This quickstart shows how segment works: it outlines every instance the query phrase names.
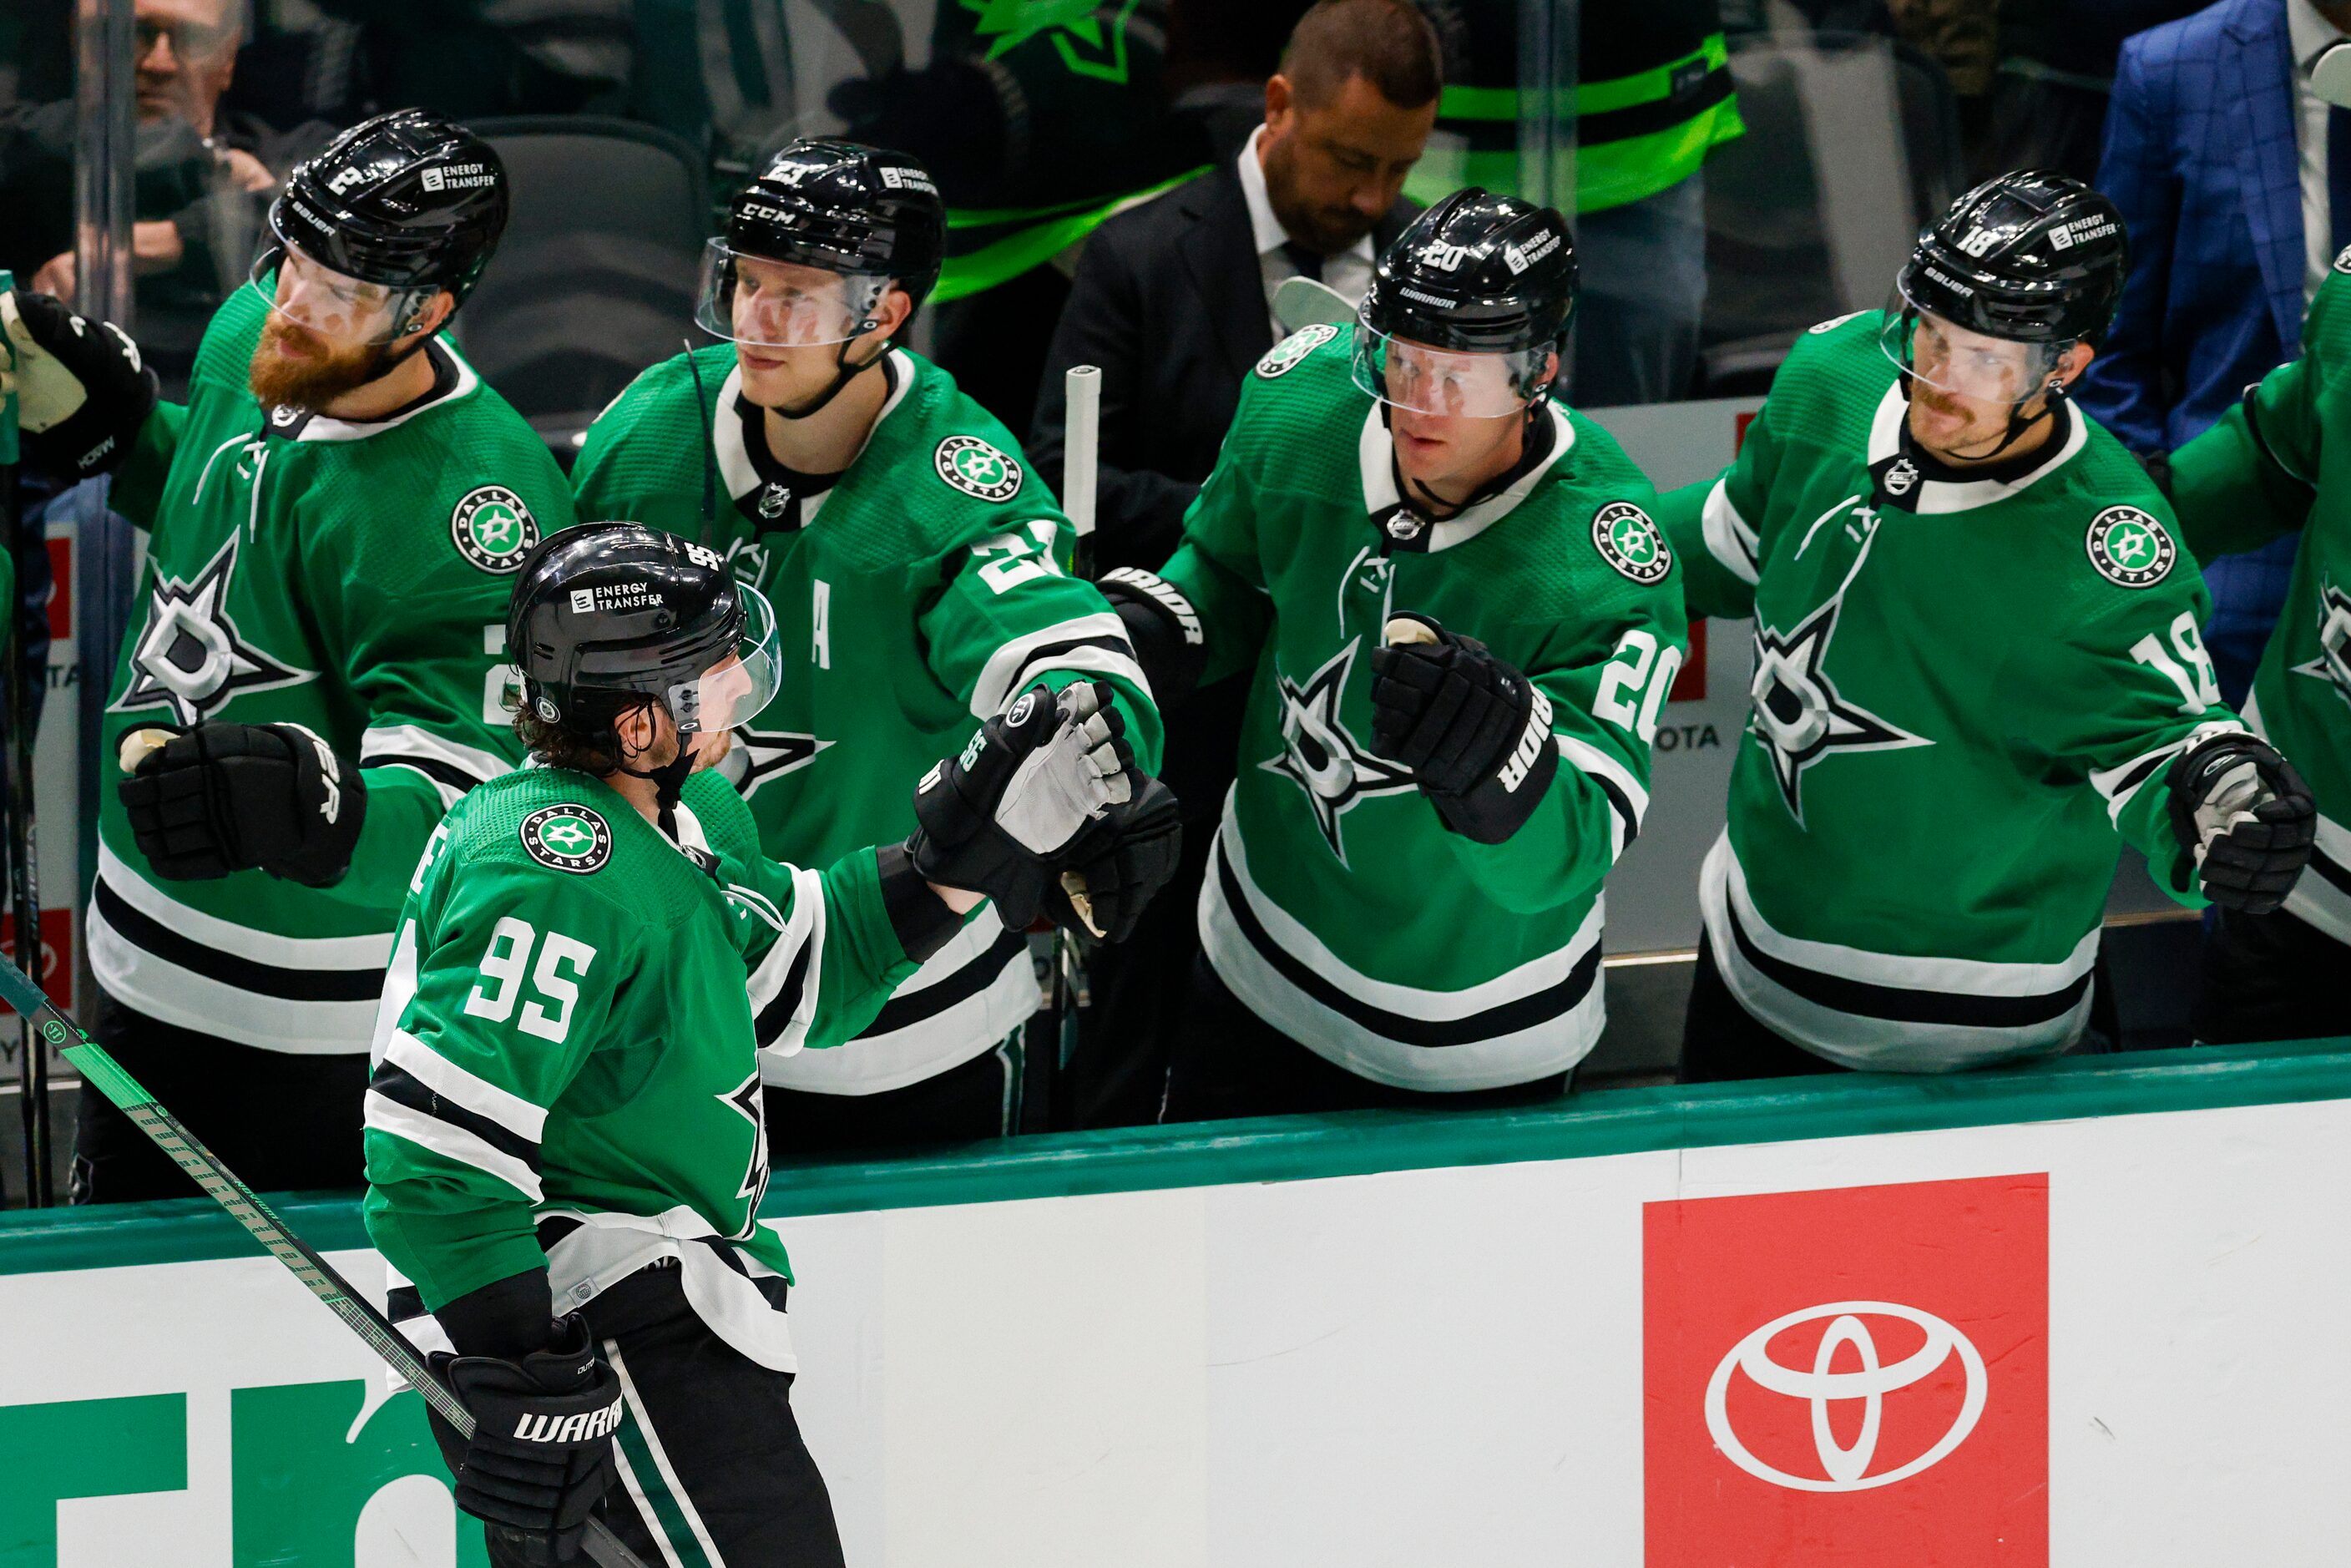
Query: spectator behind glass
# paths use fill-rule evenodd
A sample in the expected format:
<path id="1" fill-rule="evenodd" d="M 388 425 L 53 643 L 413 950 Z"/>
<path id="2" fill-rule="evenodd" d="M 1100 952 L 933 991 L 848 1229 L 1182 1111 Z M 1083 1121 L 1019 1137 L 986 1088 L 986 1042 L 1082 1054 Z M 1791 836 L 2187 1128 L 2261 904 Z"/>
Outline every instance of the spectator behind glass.
<path id="1" fill-rule="evenodd" d="M 1097 567 L 1158 566 L 1179 542 L 1183 515 L 1215 461 L 1247 375 L 1277 340 L 1270 302 L 1278 284 L 1302 271 L 1357 302 L 1370 282 L 1372 262 L 1419 210 L 1399 193 L 1434 125 L 1442 79 L 1437 40 L 1426 18 L 1406 0 L 1320 0 L 1299 21 L 1263 93 L 1263 120 L 1234 160 L 1101 225 L 1086 245 L 1047 358 L 1029 450 L 1040 474 L 1059 485 L 1064 454 L 1064 372 L 1074 364 L 1102 370 Z M 1092 997 L 1072 1095 L 1081 1125 L 1154 1119 L 1168 1037 L 1197 944 L 1193 904 L 1232 764 L 1247 682 L 1243 677 L 1206 687 L 1168 721 L 1166 780 L 1183 804 L 1186 824 L 1185 867 L 1125 945 L 1101 949 L 1091 965 Z"/>
<path id="2" fill-rule="evenodd" d="M 2205 0 L 2002 0 L 1999 20 L 1999 63 L 1991 89 L 1991 123 L 1970 175 L 1979 180 L 2010 169 L 2047 168 L 2089 183 L 2095 181 L 2108 102 L 2120 47 L 2126 37 L 2199 10 Z"/>
<path id="3" fill-rule="evenodd" d="M 2223 0 L 2203 10 L 2130 37 L 2121 47 L 2097 183 L 2121 211 L 2130 233 L 2132 271 L 2108 341 L 2075 393 L 2085 409 L 2139 454 L 2165 453 L 2208 429 L 2250 384 L 2299 350 L 2303 313 L 2331 258 L 2351 237 L 2351 113 L 2332 110 L 2308 90 L 2307 62 L 2351 21 L 2351 0 Z M 2230 703 L 2241 703 L 2289 583 L 2295 540 L 2288 536 L 2261 549 L 2204 564 L 2215 607 L 2204 636 Z"/>

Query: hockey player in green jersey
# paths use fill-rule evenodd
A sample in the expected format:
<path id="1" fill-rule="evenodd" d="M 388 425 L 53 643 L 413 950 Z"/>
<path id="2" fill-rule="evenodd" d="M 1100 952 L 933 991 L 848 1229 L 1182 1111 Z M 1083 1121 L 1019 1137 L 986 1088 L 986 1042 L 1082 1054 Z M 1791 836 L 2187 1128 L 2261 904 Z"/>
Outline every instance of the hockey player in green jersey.
<path id="1" fill-rule="evenodd" d="M 518 756 L 504 706 L 503 612 L 513 571 L 539 534 L 570 520 L 569 487 L 540 440 L 440 334 L 489 261 L 508 211 L 505 175 L 492 149 L 468 131 L 414 110 L 355 127 L 294 171 L 271 210 L 272 242 L 207 330 L 186 404 L 158 403 L 132 353 L 39 295 L 17 298 L 9 329 L 44 350 L 28 373 L 55 385 L 55 427 L 34 438 L 36 458 L 78 476 L 118 462 L 110 505 L 149 531 L 148 557 L 94 753 L 111 766 L 133 733 L 161 728 L 175 736 L 100 798 L 99 867 L 86 930 L 99 995 L 94 1035 L 261 1188 L 358 1185 L 366 1044 L 408 870 L 450 800 Z M 83 1101 L 74 1184 L 83 1200 L 143 1199 L 193 1189 L 126 1117 L 95 1094 Z"/>
<path id="2" fill-rule="evenodd" d="M 1185 541 L 1157 575 L 1124 569 L 1104 578 L 1161 691 L 1254 669 L 1238 768 L 1198 906 L 1203 951 L 1173 1053 L 1165 1111 L 1169 1119 L 1558 1093 L 1603 1027 L 1601 883 L 1646 809 L 1650 737 L 1687 641 L 1674 560 L 1646 512 L 1652 490 L 1607 434 L 1552 396 L 1576 286 L 1565 221 L 1554 211 L 1472 188 L 1424 213 L 1381 256 L 1353 330 L 1310 326 L 1256 365 L 1217 465 L 1186 517 Z"/>
<path id="3" fill-rule="evenodd" d="M 1132 789 L 1131 757 L 1099 685 L 1028 689 L 916 785 L 913 837 L 803 869 L 765 858 L 742 799 L 711 772 L 730 731 L 774 696 L 784 662 L 772 611 L 715 552 L 632 523 L 590 523 L 549 538 L 521 566 L 507 629 L 524 677 L 517 725 L 538 763 L 475 789 L 451 809 L 413 870 L 378 1017 L 366 1110 L 368 1232 L 396 1272 L 390 1313 L 434 1358 L 478 1421 L 470 1441 L 435 1421 L 463 1508 L 487 1520 L 494 1563 L 567 1562 L 618 1470 L 605 1520 L 644 1562 L 768 1568 L 841 1563 L 829 1500 L 792 1416 L 785 1249 L 756 1217 L 769 1171 L 753 1016 L 780 1012 L 774 1050 L 833 1046 L 862 1029 L 919 961 L 948 942 L 983 896 L 1027 911 L 1041 899 L 1050 859 Z"/>
<path id="4" fill-rule="evenodd" d="M 1107 680 L 1145 768 L 1158 762 L 1159 722 L 1121 625 L 1095 588 L 1070 574 L 1073 531 L 1009 434 L 935 367 L 893 343 L 939 274 L 945 214 L 926 172 L 904 156 L 835 141 L 788 146 L 735 201 L 725 235 L 709 245 L 698 323 L 726 341 L 652 367 L 592 426 L 573 476 L 583 514 L 628 517 L 716 548 L 777 606 L 789 658 L 777 702 L 743 731 L 727 769 L 747 798 L 768 854 L 810 863 L 904 833 L 910 823 L 896 779 L 961 740 L 1029 684 Z M 771 1115 L 785 1147 L 831 1148 L 996 1135 L 1019 1124 L 1026 1026 L 1039 996 L 1023 935 L 988 911 L 914 974 L 853 1051 L 768 1058 Z M 1115 939 L 1172 866 L 1177 829 L 1171 797 L 1157 786 L 1103 829 L 1087 880 L 1100 889 L 1097 921 Z"/>
<path id="5" fill-rule="evenodd" d="M 2268 914 L 2226 907 L 2206 926 L 2202 987 L 2194 1014 L 2195 1037 L 2210 1042 L 2258 1041 L 2351 1033 L 2351 990 L 2343 984 L 2351 954 L 2351 250 L 2338 256 L 2310 307 L 2298 359 L 2269 373 L 2213 428 L 2179 449 L 2170 458 L 2171 493 L 2189 549 L 2200 559 L 2245 550 L 2298 528 L 2301 534 L 2287 602 L 2264 653 L 2243 711 L 2248 726 L 2291 756 L 2312 787 L 2318 813 L 2311 863 L 2280 908 Z"/>
<path id="6" fill-rule="evenodd" d="M 1854 1068 L 1936 1072 L 2062 1051 L 2082 1039 L 2094 1016 L 2100 921 L 2123 841 L 2141 849 L 2156 878 L 2182 904 L 2274 907 L 2308 853 L 2311 802 L 2294 771 L 2222 704 L 2199 632 L 2210 598 L 2176 541 L 2168 505 L 2126 451 L 2064 397 L 2108 324 L 2126 270 L 2122 221 L 2103 195 L 2054 173 L 1997 177 L 1961 197 L 1920 236 L 1888 308 L 1822 324 L 1800 339 L 1728 471 L 1658 503 L 1684 565 L 1691 614 L 1754 618 L 1753 714 L 1734 765 L 1726 832 L 1707 859 L 1699 891 L 1705 926 L 1680 1064 L 1687 1082 Z"/>

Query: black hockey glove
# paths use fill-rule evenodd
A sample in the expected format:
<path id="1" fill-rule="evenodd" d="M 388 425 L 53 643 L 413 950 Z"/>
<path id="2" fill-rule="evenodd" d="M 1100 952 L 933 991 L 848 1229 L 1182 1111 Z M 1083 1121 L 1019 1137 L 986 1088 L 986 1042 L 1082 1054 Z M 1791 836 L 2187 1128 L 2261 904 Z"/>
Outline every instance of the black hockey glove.
<path id="1" fill-rule="evenodd" d="M 2278 910 L 2311 856 L 2316 816 L 2314 797 L 2294 768 L 2263 740 L 2244 732 L 2225 730 L 2197 743 L 2172 764 L 2166 779 L 2172 826 L 2181 850 L 2174 873 L 2176 885 L 2184 890 L 2199 866 L 2205 895 L 2215 904 L 2257 915 Z"/>
<path id="2" fill-rule="evenodd" d="M 91 323 L 49 295 L 14 289 L 0 296 L 0 328 L 5 328 L 17 371 L 22 454 L 27 465 L 50 476 L 73 482 L 110 471 L 123 460 L 159 399 L 158 376 L 143 363 L 137 346 L 112 323 Z"/>
<path id="3" fill-rule="evenodd" d="M 436 1353 L 428 1361 L 475 1418 L 474 1436 L 465 1439 L 427 1404 L 434 1433 L 455 1481 L 455 1506 L 485 1521 L 493 1561 L 534 1565 L 563 1564 L 578 1558 L 588 1517 L 617 1477 L 612 1437 L 622 1417 L 622 1388 L 617 1375 L 599 1360 L 585 1320 L 576 1313 L 556 1323 L 557 1344 L 513 1361 Z"/>
<path id="4" fill-rule="evenodd" d="M 1102 575 L 1096 585 L 1118 615 L 1162 711 L 1184 699 L 1196 685 L 1207 662 L 1202 622 L 1195 607 L 1180 591 L 1155 574 L 1134 568 L 1119 568 Z"/>
<path id="5" fill-rule="evenodd" d="M 1401 612 L 1387 622 L 1385 645 L 1373 651 L 1374 751 L 1408 768 L 1447 827 L 1480 843 L 1501 843 L 1521 828 L 1547 791 L 1559 762 L 1551 737 L 1551 702 L 1520 672 L 1496 657 L 1480 642 L 1449 632 L 1427 617 Z"/>
<path id="6" fill-rule="evenodd" d="M 169 735 L 169 740 L 141 756 L 135 754 L 162 727 L 131 732 L 122 746 L 126 777 L 118 785 L 137 845 L 159 875 L 170 880 L 205 880 L 253 868 L 313 887 L 332 885 L 347 873 L 365 815 L 367 796 L 358 770 L 302 726 L 208 723 Z"/>
<path id="7" fill-rule="evenodd" d="M 905 845 L 914 868 L 930 883 L 987 894 L 1008 926 L 1022 930 L 1035 918 L 1042 903 L 1049 859 L 1067 848 L 1087 823 L 1132 796 L 1134 758 L 1105 684 L 1071 685 L 1057 698 L 1048 686 L 1033 685 L 979 729 L 960 755 L 939 762 L 919 782 L 914 802 L 919 825 Z"/>
<path id="8" fill-rule="evenodd" d="M 1102 820 L 1088 826 L 1068 851 L 1054 862 L 1056 874 L 1046 887 L 1046 912 L 1057 925 L 1087 930 L 1099 940 L 1117 944 L 1131 936 L 1144 907 L 1176 875 L 1182 849 L 1182 830 L 1176 797 L 1162 781 L 1145 777 L 1133 800 L 1113 807 Z"/>

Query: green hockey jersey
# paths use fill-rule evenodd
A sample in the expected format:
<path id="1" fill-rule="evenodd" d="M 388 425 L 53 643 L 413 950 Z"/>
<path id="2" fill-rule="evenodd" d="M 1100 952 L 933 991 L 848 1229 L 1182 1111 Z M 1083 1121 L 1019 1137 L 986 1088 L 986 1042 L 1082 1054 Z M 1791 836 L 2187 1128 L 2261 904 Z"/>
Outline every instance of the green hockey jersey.
<path id="1" fill-rule="evenodd" d="M 1754 1018 L 1819 1055 L 1855 1068 L 1937 1071 L 2063 1050 L 2087 1021 L 2102 914 L 2124 839 L 2137 846 L 2181 903 L 2201 904 L 2168 824 L 2165 768 L 2195 737 L 2240 723 L 2221 701 L 2198 629 L 2210 608 L 2199 574 L 2176 545 L 2168 505 L 2115 438 L 2065 403 L 2048 446 L 1991 476 L 1959 482 L 1906 445 L 1907 399 L 1878 342 L 1877 311 L 1813 327 L 1782 366 L 1733 464 L 1719 480 L 1670 492 L 1658 504 L 1686 567 L 1690 614 L 1754 618 L 1751 718 L 1734 764 L 1726 832 L 1705 862 L 1700 892 L 1706 933 L 1726 983 Z"/>
<path id="2" fill-rule="evenodd" d="M 899 840 L 913 830 L 912 781 L 1030 684 L 1109 680 L 1142 766 L 1156 771 L 1159 720 L 1120 623 L 1093 586 L 1071 575 L 1072 528 L 1009 434 L 934 366 L 901 350 L 889 354 L 890 397 L 862 452 L 829 488 L 810 495 L 771 465 L 758 410 L 741 400 L 731 345 L 721 344 L 648 369 L 592 425 L 573 476 L 581 517 L 633 520 L 711 545 L 772 601 L 784 657 L 779 695 L 738 737 L 727 770 L 747 800 L 769 856 L 823 864 L 862 845 Z M 1036 1010 L 1039 996 L 1024 938 L 984 908 L 908 981 L 854 1051 L 768 1059 L 770 1082 L 816 1092 L 873 1093 L 926 1079 L 992 1049 Z"/>
<path id="3" fill-rule="evenodd" d="M 475 782 L 505 771 L 520 755 L 504 703 L 513 672 L 504 656 L 504 621 L 514 572 L 533 542 L 572 520 L 568 486 L 541 440 L 444 340 L 430 344 L 436 384 L 421 401 L 381 421 L 360 423 L 261 407 L 247 387 L 248 364 L 268 309 L 256 289 L 240 288 L 218 309 L 198 356 L 187 404 L 160 404 L 114 481 L 111 505 L 150 533 L 148 554 L 94 753 L 110 770 L 124 733 L 151 724 L 288 723 L 306 727 L 362 768 L 368 810 L 350 873 L 336 886 L 317 890 L 252 870 L 209 882 L 157 879 L 136 847 L 115 789 L 100 784 L 99 862 L 88 927 L 89 960 L 100 987 L 141 1013 L 245 1044 L 296 1053 L 365 1051 L 397 915 L 416 855 L 449 802 Z"/>
<path id="4" fill-rule="evenodd" d="M 1687 643 L 1679 585 L 1666 542 L 1646 514 L 1652 490 L 1604 431 L 1552 402 L 1549 454 L 1498 493 L 1434 525 L 1401 505 L 1382 407 L 1352 382 L 1348 335 L 1316 325 L 1277 344 L 1247 380 L 1235 423 L 1164 574 L 1198 611 L 1211 680 L 1254 667 L 1238 764 L 1198 910 L 1203 947 L 1222 981 L 1262 1019 L 1332 1061 L 1378 1082 L 1421 1090 L 1474 1090 L 1531 1081 L 1568 1069 L 1590 1050 L 1604 1020 L 1599 973 L 1603 876 L 1637 831 L 1647 802 L 1650 738 Z M 1449 830 L 1403 769 L 1370 751 L 1372 660 L 1390 612 L 1416 611 L 1477 639 L 1529 676 L 1548 709 L 1562 763 L 1536 811 L 1507 842 L 1483 845 Z"/>
<path id="5" fill-rule="evenodd" d="M 884 906 L 875 852 L 862 848 L 819 872 L 767 860 L 739 796 L 708 773 L 686 783 L 673 840 L 600 780 L 574 771 L 535 768 L 511 773 L 465 797 L 446 815 L 414 869 L 378 1018 L 365 1110 L 369 1235 L 412 1291 L 407 1316 L 545 1265 L 559 1313 L 659 1258 L 677 1258 L 689 1300 L 719 1335 L 761 1364 L 793 1371 L 784 1317 L 768 1293 L 789 1274 L 782 1242 L 756 1220 L 769 1173 L 753 1015 L 778 1009 L 786 1019 L 771 1047 L 832 1046 L 866 1023 L 912 967 Z"/>
<path id="6" fill-rule="evenodd" d="M 2215 426 L 2172 455 L 2173 495 L 2189 548 L 2201 559 L 2248 549 L 2299 528 L 2301 534 L 2291 586 L 2244 706 L 2246 722 L 2291 758 L 2314 792 L 2319 812 L 2314 854 L 2283 908 L 2336 940 L 2351 944 L 2351 249 L 2339 255 L 2309 308 L 2299 358 L 2273 371 Z"/>

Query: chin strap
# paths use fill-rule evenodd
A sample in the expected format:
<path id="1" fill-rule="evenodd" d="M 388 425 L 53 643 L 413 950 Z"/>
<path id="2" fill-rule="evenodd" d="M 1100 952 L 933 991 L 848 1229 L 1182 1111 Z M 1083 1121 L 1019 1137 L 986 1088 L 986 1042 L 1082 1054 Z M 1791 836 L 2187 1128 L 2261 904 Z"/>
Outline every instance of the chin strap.
<path id="1" fill-rule="evenodd" d="M 1994 461 L 2043 419 L 2051 417 L 2058 404 L 2068 397 L 2064 383 L 2053 379 L 2042 389 L 2043 410 L 2030 419 L 2021 418 L 2022 402 L 2011 405 L 2002 438 L 1990 452 L 1979 455 L 1959 454 L 1961 460 L 1970 464 Z M 1905 402 L 1910 400 L 1914 374 L 1905 368 L 1899 371 Z"/>
<path id="2" fill-rule="evenodd" d="M 680 734 L 676 756 L 669 762 L 651 768 L 640 769 L 622 766 L 619 771 L 654 782 L 656 789 L 656 808 L 661 829 L 674 839 L 676 835 L 675 809 L 679 802 L 683 785 L 693 770 L 693 759 L 687 736 Z"/>
<path id="3" fill-rule="evenodd" d="M 855 377 L 881 363 L 892 347 L 888 341 L 872 356 L 861 363 L 852 364 L 849 359 L 849 348 L 854 338 L 843 341 L 837 354 L 836 373 L 825 389 L 805 402 L 790 407 L 778 406 L 772 411 L 786 420 L 806 419 L 818 413 L 838 396 Z"/>

